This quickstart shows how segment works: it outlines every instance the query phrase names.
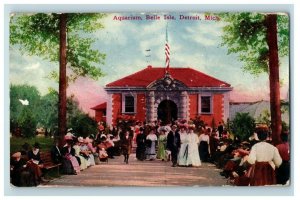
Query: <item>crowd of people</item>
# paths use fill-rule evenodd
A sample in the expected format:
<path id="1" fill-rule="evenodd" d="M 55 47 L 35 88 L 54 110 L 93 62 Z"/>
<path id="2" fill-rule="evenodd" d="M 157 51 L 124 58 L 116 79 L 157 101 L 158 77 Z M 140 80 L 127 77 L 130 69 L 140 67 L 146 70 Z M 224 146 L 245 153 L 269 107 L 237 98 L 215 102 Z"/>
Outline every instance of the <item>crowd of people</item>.
<path id="1" fill-rule="evenodd" d="M 209 127 L 197 127 L 192 123 L 183 120 L 168 124 L 162 124 L 159 122 L 148 124 L 138 122 L 131 126 L 113 126 L 105 128 L 103 123 L 99 123 L 99 132 L 95 135 L 90 135 L 84 138 L 80 136 L 77 138 L 70 128 L 64 139 L 64 144 L 61 149 L 56 141 L 52 148 L 51 153 L 53 163 L 62 163 L 62 170 L 64 174 L 80 174 L 82 170 L 102 162 L 108 162 L 108 160 L 121 155 L 124 157 L 124 164 L 129 164 L 133 147 L 136 147 L 136 159 L 139 161 L 152 160 L 160 160 L 166 162 L 171 161 L 170 167 L 200 167 L 203 162 L 210 162 L 215 164 L 219 168 L 223 170 L 220 174 L 226 177 L 230 183 L 240 186 L 252 185 L 251 186 L 280 184 L 284 185 L 288 183 L 290 176 L 290 162 L 288 138 L 288 134 L 284 132 L 281 136 L 282 144 L 275 147 L 267 140 L 268 132 L 263 129 L 257 129 L 255 139 L 248 141 L 231 140 L 221 121 L 216 129 Z M 46 181 L 43 176 L 43 162 L 40 157 L 39 152 L 39 144 L 35 143 L 30 151 L 23 146 L 24 152 L 17 152 L 12 155 L 11 166 L 11 176 L 12 184 L 17 186 L 30 185 L 36 185 L 42 182 Z M 27 180 L 32 181 L 29 184 Z M 26 155 L 26 159 L 22 158 Z"/>

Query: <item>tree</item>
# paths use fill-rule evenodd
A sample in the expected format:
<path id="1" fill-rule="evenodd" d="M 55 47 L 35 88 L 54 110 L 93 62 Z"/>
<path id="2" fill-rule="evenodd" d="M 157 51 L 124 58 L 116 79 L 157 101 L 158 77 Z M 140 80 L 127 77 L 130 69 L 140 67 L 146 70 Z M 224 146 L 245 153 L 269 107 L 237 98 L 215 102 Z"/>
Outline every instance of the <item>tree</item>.
<path id="1" fill-rule="evenodd" d="M 81 113 L 81 114 L 74 116 L 71 120 L 71 126 L 77 137 L 78 136 L 87 137 L 91 135 L 92 133 L 94 136 L 96 135 L 98 130 L 98 126 L 97 122 L 86 114 Z"/>
<path id="2" fill-rule="evenodd" d="M 10 85 L 10 131 L 14 134 L 19 128 L 22 133 L 24 136 L 24 134 L 29 136 L 30 138 L 32 135 L 31 131 L 32 132 L 34 133 L 36 128 L 36 118 L 38 111 L 38 105 L 41 97 L 39 92 L 36 87 L 27 85 Z M 22 102 L 27 100 L 28 101 L 28 105 L 23 105 Z M 28 130 L 31 133 L 27 133 Z M 29 128 L 27 127 L 30 126 Z"/>
<path id="3" fill-rule="evenodd" d="M 39 103 L 38 121 L 39 125 L 45 129 L 45 134 L 46 134 L 55 135 L 53 134 L 57 131 L 58 123 L 58 114 L 57 116 L 58 110 L 58 93 L 55 91 L 50 91 L 49 93 L 41 97 L 40 104 Z"/>
<path id="4" fill-rule="evenodd" d="M 235 53 L 239 54 L 239 58 L 244 64 L 244 70 L 256 75 L 266 71 L 269 75 L 270 101 L 271 115 L 271 119 L 272 139 L 274 144 L 278 144 L 280 141 L 281 126 L 280 95 L 279 68 L 279 56 L 286 56 L 289 52 L 289 29 L 288 16 L 283 14 L 284 15 L 257 13 L 223 13 L 219 15 L 227 24 L 223 29 L 224 34 L 222 35 L 223 45 L 228 47 L 228 54 Z"/>
<path id="5" fill-rule="evenodd" d="M 234 119 L 230 124 L 230 127 L 232 131 L 234 136 L 239 138 L 241 141 L 245 141 L 254 133 L 255 129 L 255 119 L 250 116 L 249 113 L 237 113 Z"/>
<path id="6" fill-rule="evenodd" d="M 49 14 L 39 13 L 38 14 L 16 15 L 11 18 L 10 29 L 10 44 L 19 47 L 20 51 L 32 55 L 36 55 L 46 60 L 54 62 L 59 62 L 59 75 L 55 72 L 50 73 L 52 77 L 55 78 L 59 77 L 59 92 L 58 125 L 60 138 L 60 142 L 66 132 L 66 104 L 67 98 L 66 96 L 67 80 L 74 80 L 79 76 L 88 76 L 95 79 L 103 75 L 97 63 L 102 64 L 106 54 L 102 54 L 97 50 L 93 50 L 91 46 L 94 40 L 86 36 L 89 36 L 83 33 L 91 33 L 103 27 L 99 20 L 106 15 L 89 13 L 84 14 L 78 13 L 60 13 L 62 14 L 53 13 Z M 66 71 L 67 64 L 72 73 L 67 78 Z"/>

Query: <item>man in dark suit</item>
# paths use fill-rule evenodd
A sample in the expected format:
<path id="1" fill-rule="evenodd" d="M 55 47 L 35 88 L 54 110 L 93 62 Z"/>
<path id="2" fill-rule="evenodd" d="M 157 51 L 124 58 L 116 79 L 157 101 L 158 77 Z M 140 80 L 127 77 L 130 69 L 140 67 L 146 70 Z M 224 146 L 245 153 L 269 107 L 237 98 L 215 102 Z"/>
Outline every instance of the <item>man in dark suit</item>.
<path id="1" fill-rule="evenodd" d="M 218 129 L 219 134 L 219 138 L 222 139 L 222 137 L 224 129 L 222 122 L 219 122 Z"/>
<path id="2" fill-rule="evenodd" d="M 180 146 L 180 135 L 179 133 L 176 125 L 172 125 L 172 129 L 169 133 L 167 137 L 167 146 L 166 148 L 171 151 L 172 163 L 172 167 L 175 167 L 177 164 L 177 158 Z"/>

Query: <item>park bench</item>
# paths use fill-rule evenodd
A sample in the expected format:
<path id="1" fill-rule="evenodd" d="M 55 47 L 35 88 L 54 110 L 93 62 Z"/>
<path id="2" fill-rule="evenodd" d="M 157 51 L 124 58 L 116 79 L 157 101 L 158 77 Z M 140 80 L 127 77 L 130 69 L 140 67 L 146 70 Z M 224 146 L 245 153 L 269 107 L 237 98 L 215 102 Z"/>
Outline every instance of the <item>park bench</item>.
<path id="1" fill-rule="evenodd" d="M 53 163 L 52 159 L 51 154 L 50 152 L 40 152 L 41 159 L 43 162 L 43 168 L 47 170 L 49 170 L 53 168 L 57 168 L 58 169 L 57 172 L 58 172 L 57 174 L 59 175 L 59 170 L 61 169 L 59 169 L 62 164 L 60 163 Z"/>

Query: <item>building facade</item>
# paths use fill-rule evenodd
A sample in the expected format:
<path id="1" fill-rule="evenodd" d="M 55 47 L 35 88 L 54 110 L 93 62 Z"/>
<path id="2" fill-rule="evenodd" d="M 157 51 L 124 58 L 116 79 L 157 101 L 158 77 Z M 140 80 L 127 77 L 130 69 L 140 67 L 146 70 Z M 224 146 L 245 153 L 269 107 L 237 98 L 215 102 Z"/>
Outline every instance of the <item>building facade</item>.
<path id="1" fill-rule="evenodd" d="M 108 100 L 106 108 L 106 121 L 108 125 L 115 124 L 118 117 L 122 115 L 128 115 L 133 117 L 137 120 L 148 123 L 160 120 L 166 123 L 170 123 L 171 121 L 184 119 L 188 120 L 200 117 L 206 124 L 211 125 L 213 121 L 225 121 L 229 116 L 229 95 L 232 88 L 229 84 L 191 68 L 165 68 L 148 66 L 147 68 L 113 82 L 106 85 L 105 89 L 108 94 Z"/>

